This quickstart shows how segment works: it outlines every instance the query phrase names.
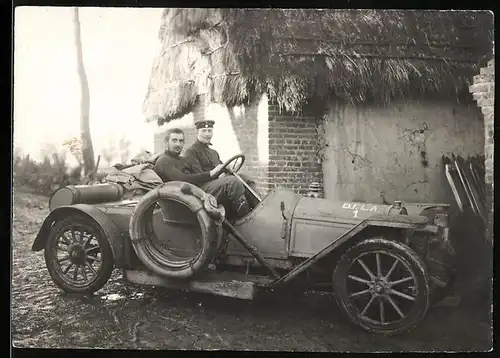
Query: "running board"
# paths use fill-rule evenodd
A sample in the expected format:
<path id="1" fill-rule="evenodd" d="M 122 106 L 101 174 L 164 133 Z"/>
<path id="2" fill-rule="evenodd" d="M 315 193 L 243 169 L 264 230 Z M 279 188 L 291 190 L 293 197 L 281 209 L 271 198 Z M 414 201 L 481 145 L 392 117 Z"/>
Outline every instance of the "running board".
<path id="1" fill-rule="evenodd" d="M 258 292 L 258 287 L 263 287 L 270 283 L 272 280 L 263 276 L 259 276 L 247 275 L 239 273 L 223 272 L 209 272 L 201 274 L 200 276 L 188 281 L 171 279 L 153 273 L 148 271 L 134 270 L 123 270 L 123 275 L 126 281 L 138 284 L 163 287 L 171 289 L 185 290 L 247 300 L 253 300 Z"/>

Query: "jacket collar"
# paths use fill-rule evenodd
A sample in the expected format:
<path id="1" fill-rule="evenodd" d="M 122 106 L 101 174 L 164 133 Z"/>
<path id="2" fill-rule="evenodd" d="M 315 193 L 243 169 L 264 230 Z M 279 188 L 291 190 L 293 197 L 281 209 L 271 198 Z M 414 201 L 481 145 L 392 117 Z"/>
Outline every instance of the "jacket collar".
<path id="1" fill-rule="evenodd" d="M 214 145 L 210 142 L 207 144 L 202 142 L 197 139 L 196 140 L 199 146 L 200 145 L 206 147 L 207 147 Z"/>

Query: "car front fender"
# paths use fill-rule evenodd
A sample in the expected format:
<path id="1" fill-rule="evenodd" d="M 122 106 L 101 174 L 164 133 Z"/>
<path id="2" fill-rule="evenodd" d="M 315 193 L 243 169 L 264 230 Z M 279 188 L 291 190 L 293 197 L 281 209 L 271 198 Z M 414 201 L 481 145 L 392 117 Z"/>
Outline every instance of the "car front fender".
<path id="1" fill-rule="evenodd" d="M 416 215 L 381 215 L 377 214 L 373 215 L 366 219 L 368 226 L 391 227 L 395 228 L 412 229 L 424 229 L 428 222 L 428 218 L 426 216 Z"/>
<path id="2" fill-rule="evenodd" d="M 64 217 L 71 215 L 82 215 L 96 222 L 103 230 L 110 243 L 114 259 L 116 259 L 116 247 L 121 241 L 121 236 L 116 226 L 107 216 L 104 212 L 93 206 L 85 204 L 75 204 L 77 205 L 66 206 L 62 206 L 52 211 L 47 217 L 43 223 L 42 226 L 37 235 L 32 246 L 32 251 L 39 251 L 44 249 L 48 237 L 51 229 L 55 222 Z"/>

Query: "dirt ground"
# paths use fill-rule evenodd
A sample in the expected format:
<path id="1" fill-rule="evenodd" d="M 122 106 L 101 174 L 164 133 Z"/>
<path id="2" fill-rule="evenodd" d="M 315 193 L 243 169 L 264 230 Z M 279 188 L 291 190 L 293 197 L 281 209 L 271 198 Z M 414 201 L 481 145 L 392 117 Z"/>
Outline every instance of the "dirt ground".
<path id="1" fill-rule="evenodd" d="M 354 352 L 383 351 L 482 351 L 491 349 L 492 333 L 488 310 L 485 304 L 466 304 L 464 299 L 458 304 L 432 308 L 424 322 L 411 333 L 395 337 L 387 337 L 366 333 L 350 325 L 340 314 L 331 295 L 309 294 L 298 297 L 273 297 L 251 302 L 235 300 L 220 297 L 132 285 L 122 281 L 121 274 L 118 270 L 104 288 L 91 297 L 65 295 L 53 284 L 45 267 L 43 252 L 31 252 L 31 246 L 36 234 L 48 212 L 48 198 L 17 191 L 14 195 L 12 293 L 12 338 L 14 347 L 69 348 L 240 350 L 319 351 L 349 351 Z"/>

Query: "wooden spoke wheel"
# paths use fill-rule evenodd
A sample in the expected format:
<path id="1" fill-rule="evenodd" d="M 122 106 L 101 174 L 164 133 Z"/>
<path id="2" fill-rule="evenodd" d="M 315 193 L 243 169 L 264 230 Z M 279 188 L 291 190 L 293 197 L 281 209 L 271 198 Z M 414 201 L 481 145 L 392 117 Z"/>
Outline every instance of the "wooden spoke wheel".
<path id="1" fill-rule="evenodd" d="M 350 321 L 368 331 L 388 335 L 399 334 L 413 329 L 425 316 L 429 307 L 430 297 L 429 283 L 425 265 L 415 252 L 404 244 L 379 237 L 365 240 L 348 250 L 340 259 L 334 273 L 334 291 L 340 308 Z"/>
<path id="2" fill-rule="evenodd" d="M 110 278 L 114 267 L 114 261 L 111 246 L 101 227 L 93 221 L 81 216 L 70 216 L 54 224 L 46 244 L 44 255 L 47 268 L 54 282 L 64 291 L 74 293 L 92 293 L 102 288 Z"/>

